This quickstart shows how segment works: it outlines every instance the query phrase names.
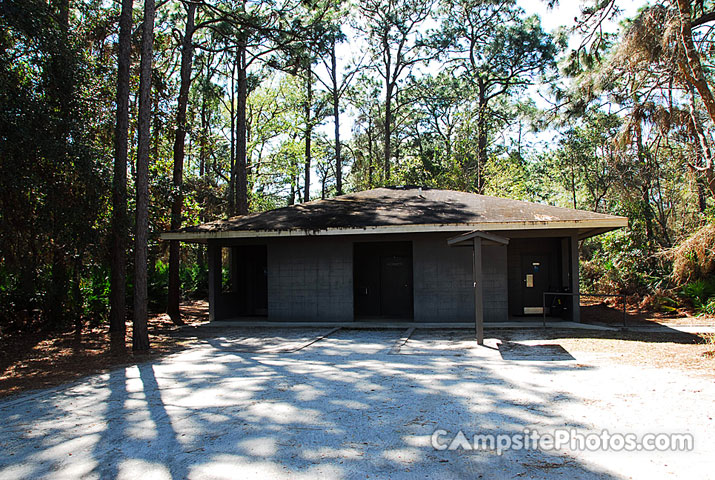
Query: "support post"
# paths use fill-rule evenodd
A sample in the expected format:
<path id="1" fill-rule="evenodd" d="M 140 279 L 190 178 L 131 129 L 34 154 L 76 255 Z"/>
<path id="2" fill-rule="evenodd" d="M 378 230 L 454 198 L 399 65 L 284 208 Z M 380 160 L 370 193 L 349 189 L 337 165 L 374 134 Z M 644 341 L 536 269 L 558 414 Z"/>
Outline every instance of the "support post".
<path id="1" fill-rule="evenodd" d="M 571 280 L 571 292 L 575 294 L 571 298 L 572 306 L 571 304 L 572 321 L 580 323 L 580 300 L 579 259 L 579 240 L 577 235 L 572 235 L 570 238 L 570 260 L 571 270 L 570 274 Z"/>
<path id="2" fill-rule="evenodd" d="M 216 281 L 221 281 L 220 252 L 220 248 L 209 242 L 207 247 L 208 267 L 208 291 L 209 313 L 209 321 L 212 322 L 215 320 L 216 299 L 217 294 Z"/>
<path id="3" fill-rule="evenodd" d="M 474 291 L 475 321 L 477 343 L 482 346 L 484 342 L 483 325 L 483 304 L 482 259 L 482 241 L 481 237 L 475 236 L 473 239 L 473 269 Z"/>

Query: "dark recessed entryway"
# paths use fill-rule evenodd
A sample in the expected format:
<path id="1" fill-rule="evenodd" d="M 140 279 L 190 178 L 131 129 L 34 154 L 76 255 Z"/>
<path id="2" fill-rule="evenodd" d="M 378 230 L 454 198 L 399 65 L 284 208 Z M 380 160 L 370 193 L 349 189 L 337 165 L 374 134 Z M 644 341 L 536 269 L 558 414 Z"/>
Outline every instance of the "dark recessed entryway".
<path id="1" fill-rule="evenodd" d="M 354 311 L 355 317 L 368 318 L 382 318 L 389 317 L 409 319 L 413 317 L 413 277 L 412 242 L 367 242 L 354 244 Z"/>
<path id="2" fill-rule="evenodd" d="M 233 248 L 235 280 L 234 292 L 238 297 L 238 309 L 237 314 L 241 316 L 260 316 L 267 315 L 267 249 L 265 245 L 239 246 Z"/>

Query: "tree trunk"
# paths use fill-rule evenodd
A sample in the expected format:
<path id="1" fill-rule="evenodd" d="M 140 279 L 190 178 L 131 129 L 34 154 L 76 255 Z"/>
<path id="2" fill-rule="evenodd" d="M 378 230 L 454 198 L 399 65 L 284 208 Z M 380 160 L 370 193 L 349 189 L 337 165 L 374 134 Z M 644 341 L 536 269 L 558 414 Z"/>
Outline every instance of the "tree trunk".
<path id="1" fill-rule="evenodd" d="M 487 102 L 485 89 L 483 81 L 480 77 L 479 82 L 479 106 L 477 132 L 477 174 L 476 185 L 477 193 L 482 194 L 485 181 L 483 172 L 487 161 L 487 113 Z"/>
<path id="2" fill-rule="evenodd" d="M 296 198 L 299 192 L 298 166 L 297 159 L 295 155 L 291 155 L 290 164 L 290 195 L 288 200 L 290 205 L 294 205 L 296 202 Z M 291 142 L 295 142 L 297 138 L 297 132 L 294 132 L 291 138 Z"/>
<path id="3" fill-rule="evenodd" d="M 115 353 L 121 353 L 125 350 L 126 322 L 126 252 L 128 245 L 127 182 L 129 109 L 129 91 L 131 56 L 131 36 L 133 0 L 122 0 L 119 22 L 117 91 L 116 96 L 116 123 L 114 143 L 115 153 L 113 169 L 112 222 L 112 238 L 110 267 L 111 271 L 110 288 L 110 350 Z"/>
<path id="4" fill-rule="evenodd" d="M 199 219 L 200 223 L 206 223 L 206 217 L 205 213 L 207 196 L 204 193 L 205 186 L 209 184 L 208 179 L 208 152 L 209 122 L 208 107 L 206 99 L 208 89 L 204 88 L 202 94 L 202 99 L 200 112 L 201 122 L 200 150 L 199 159 L 199 177 L 205 182 L 201 192 L 198 198 L 199 203 L 202 207 L 199 214 Z M 205 267 L 205 245 L 199 244 L 197 247 L 197 264 L 202 271 Z M 210 61 L 206 62 L 207 69 L 204 81 L 208 82 L 210 78 Z"/>
<path id="5" fill-rule="evenodd" d="M 697 188 L 698 198 L 698 210 L 700 214 L 705 214 L 707 207 L 707 199 L 705 193 L 705 188 L 700 180 L 696 174 L 695 176 L 695 180 Z"/>
<path id="6" fill-rule="evenodd" d="M 645 223 L 646 237 L 646 242 L 649 252 L 653 252 L 654 246 L 653 215 L 650 203 L 651 181 L 651 175 L 645 152 L 643 146 L 641 125 L 636 125 L 636 143 L 638 162 L 641 169 L 641 174 L 640 176 L 642 181 L 641 190 L 642 212 Z M 638 123 L 642 120 L 638 118 Z"/>
<path id="7" fill-rule="evenodd" d="M 84 256 L 83 252 L 79 252 L 79 253 L 73 262 L 73 267 L 72 296 L 73 300 L 72 311 L 74 319 L 74 328 L 75 340 L 80 347 L 81 342 L 83 325 L 82 308 L 81 277 L 82 260 Z"/>
<path id="8" fill-rule="evenodd" d="M 390 178 L 391 142 L 392 112 L 392 107 L 393 85 L 389 80 L 386 85 L 385 106 L 385 120 L 384 161 L 383 171 L 384 181 L 384 185 L 389 185 Z"/>
<path id="9" fill-rule="evenodd" d="M 572 209 L 577 209 L 576 183 L 575 162 L 574 158 L 571 158 L 570 167 L 571 173 L 570 178 L 571 182 L 572 204 Z"/>
<path id="10" fill-rule="evenodd" d="M 185 31 L 182 41 L 182 50 L 180 72 L 180 87 L 177 105 L 176 130 L 173 152 L 173 184 L 174 196 L 171 209 L 171 217 L 170 230 L 180 229 L 182 221 L 183 193 L 183 172 L 185 148 L 187 107 L 191 80 L 193 53 L 193 37 L 195 26 L 196 3 L 186 3 L 187 15 Z M 179 272 L 180 264 L 180 245 L 178 241 L 170 241 L 169 254 L 169 267 L 168 300 L 167 312 L 173 323 L 177 325 L 184 325 L 180 313 L 180 277 Z"/>
<path id="11" fill-rule="evenodd" d="M 228 190 L 228 211 L 229 215 L 235 215 L 235 167 L 236 145 L 235 138 L 236 130 L 235 126 L 236 120 L 235 108 L 236 92 L 236 83 L 235 81 L 237 65 L 239 60 L 238 54 L 237 54 L 232 65 L 230 87 L 231 85 L 231 101 L 229 111 L 231 119 L 230 144 L 230 166 Z"/>
<path id="12" fill-rule="evenodd" d="M 373 136 L 372 117 L 370 114 L 368 117 L 368 126 L 367 130 L 368 142 L 368 189 L 372 188 L 374 184 L 373 173 L 373 158 L 374 154 L 373 141 Z"/>
<path id="13" fill-rule="evenodd" d="M 61 29 L 61 36 L 58 40 L 60 50 L 49 57 L 48 99 L 52 107 L 57 109 L 58 117 L 64 120 L 57 123 L 57 130 L 51 133 L 62 143 L 61 150 L 55 152 L 58 162 L 71 162 L 69 155 L 70 143 L 70 135 L 69 122 L 65 120 L 72 114 L 72 99 L 74 78 L 71 70 L 72 66 L 66 64 L 67 54 L 70 47 L 69 28 L 69 0 L 52 0 L 49 4 L 53 7 L 55 19 Z M 60 245 L 52 244 L 51 284 L 48 295 L 45 299 L 45 312 L 53 326 L 60 326 L 67 315 L 69 279 L 68 273 L 67 254 Z M 55 212 L 50 219 L 56 231 L 64 227 L 64 223 L 60 215 Z"/>
<path id="14" fill-rule="evenodd" d="M 247 80 L 246 49 L 244 41 L 240 41 L 237 51 L 238 74 L 237 89 L 237 106 L 236 139 L 235 179 L 236 187 L 236 214 L 241 215 L 246 215 L 249 209 L 248 200 L 247 161 L 246 157 L 247 151 L 246 119 L 247 99 Z"/>
<path id="15" fill-rule="evenodd" d="M 335 154 L 336 168 L 335 172 L 336 176 L 336 187 L 338 196 L 343 194 L 342 179 L 342 161 L 341 154 L 340 131 L 340 124 L 339 97 L 337 73 L 337 60 L 335 44 L 335 40 L 333 40 L 331 51 L 332 80 L 333 90 L 333 108 L 334 122 Z"/>
<path id="16" fill-rule="evenodd" d="M 391 127 L 391 136 L 396 137 L 393 143 L 391 140 L 392 150 L 392 159 L 395 167 L 399 167 L 400 155 L 400 150 L 401 142 L 399 137 L 398 122 L 393 121 L 393 125 Z M 398 112 L 400 105 L 399 100 L 399 90 L 396 90 L 394 95 L 395 99 L 395 107 Z M 390 116 L 394 118 L 394 114 Z"/>
<path id="17" fill-rule="evenodd" d="M 199 149 L 199 178 L 203 179 L 206 174 L 207 166 L 207 149 L 208 151 L 207 140 L 209 135 L 208 130 L 208 109 L 206 99 L 207 91 L 204 89 L 201 96 L 200 117 L 200 126 Z"/>
<path id="18" fill-rule="evenodd" d="M 705 105 L 711 120 L 715 121 L 715 99 L 710 88 L 697 50 L 693 41 L 692 26 L 691 0 L 678 0 L 677 2 L 680 15 L 680 38 L 687 61 L 687 70 L 692 82 L 698 91 Z"/>
<path id="19" fill-rule="evenodd" d="M 306 100 L 304 108 L 305 116 L 305 152 L 304 175 L 304 188 L 303 201 L 307 203 L 310 199 L 311 169 L 312 158 L 311 151 L 311 147 L 313 123 L 311 115 L 313 95 L 312 86 L 312 69 L 308 59 L 308 64 L 306 70 Z"/>
<path id="20" fill-rule="evenodd" d="M 69 281 L 68 270 L 66 262 L 65 255 L 58 246 L 53 246 L 52 251 L 51 278 L 51 283 L 50 290 L 46 304 L 45 311 L 50 323 L 54 327 L 58 327 L 62 325 L 66 317 L 67 297 L 67 290 Z"/>
<path id="21" fill-rule="evenodd" d="M 327 191 L 327 181 L 329 174 L 329 170 L 327 167 L 323 175 L 321 175 L 321 199 L 324 200 L 326 199 Z"/>
<path id="22" fill-rule="evenodd" d="M 696 88 L 711 120 L 715 122 L 715 99 L 707 79 L 700 57 L 693 40 L 692 23 L 691 0 L 677 0 L 681 26 L 680 31 L 680 38 L 687 62 L 682 70 L 686 77 Z M 715 197 L 715 165 L 712 158 L 706 158 L 704 167 L 699 168 L 704 174 L 711 196 Z"/>
<path id="23" fill-rule="evenodd" d="M 153 36 L 155 13 L 155 0 L 145 0 L 143 29 L 141 47 L 139 103 L 139 122 L 136 185 L 136 219 L 135 252 L 134 304 L 133 327 L 133 351 L 148 351 L 149 343 L 147 326 L 148 306 L 147 279 L 148 216 L 149 150 L 151 111 L 151 80 L 153 45 Z"/>

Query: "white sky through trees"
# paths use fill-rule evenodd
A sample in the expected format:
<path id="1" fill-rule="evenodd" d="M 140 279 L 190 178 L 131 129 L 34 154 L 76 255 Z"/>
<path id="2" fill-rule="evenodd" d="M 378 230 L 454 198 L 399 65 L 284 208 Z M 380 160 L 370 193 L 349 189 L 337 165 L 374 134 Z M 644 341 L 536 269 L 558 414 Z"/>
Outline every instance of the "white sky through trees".
<path id="1" fill-rule="evenodd" d="M 560 27 L 568 28 L 574 25 L 574 19 L 579 16 L 582 2 L 570 0 L 561 0 L 553 9 L 549 9 L 545 0 L 518 0 L 517 4 L 525 11 L 527 16 L 536 15 L 540 16 L 542 27 L 546 33 L 556 33 Z M 339 67 L 344 66 L 350 61 L 362 56 L 366 50 L 365 43 L 350 26 L 344 26 L 344 32 L 347 37 L 345 41 L 338 45 Z M 540 133 L 528 132 L 523 132 L 522 137 L 524 142 L 530 146 L 539 149 L 539 144 L 544 147 L 553 142 L 557 135 L 556 131 L 548 130 Z M 341 115 L 341 139 L 346 142 L 350 140 L 353 134 L 355 112 L 344 100 L 341 106 L 345 109 Z M 624 0 L 620 5 L 622 12 L 618 21 L 635 15 L 640 7 L 648 3 L 641 0 Z M 539 96 L 546 94 L 546 85 L 535 85 L 527 90 L 526 95 L 534 100 L 538 108 L 548 108 L 548 103 Z M 316 133 L 324 134 L 331 140 L 334 127 L 332 117 L 327 117 L 324 122 L 315 129 Z M 603 24 L 604 32 L 615 33 L 618 29 L 618 22 L 610 21 Z M 320 198 L 320 183 L 315 181 L 311 187 L 311 198 Z M 435 62 L 428 67 L 420 69 L 424 73 L 436 73 L 441 66 Z M 581 40 L 578 36 L 574 35 L 569 40 L 569 49 L 577 48 Z M 326 71 L 318 64 L 315 68 L 315 73 L 327 79 Z M 432 20 L 423 27 L 423 32 L 427 29 L 435 29 L 439 26 Z M 509 138 L 516 136 L 514 132 L 504 131 L 503 136 Z M 312 178 L 318 178 L 317 171 L 313 171 Z M 313 164 L 313 170 L 317 167 Z"/>

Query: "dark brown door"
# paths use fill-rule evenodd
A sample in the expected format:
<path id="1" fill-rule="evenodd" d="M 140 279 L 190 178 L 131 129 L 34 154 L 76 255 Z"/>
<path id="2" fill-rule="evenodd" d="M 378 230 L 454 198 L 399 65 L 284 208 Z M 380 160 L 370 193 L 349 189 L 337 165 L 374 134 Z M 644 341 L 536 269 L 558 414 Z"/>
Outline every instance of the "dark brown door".
<path id="1" fill-rule="evenodd" d="M 410 242 L 369 242 L 364 243 L 356 243 L 354 247 L 354 301 L 356 317 L 390 317 L 409 318 L 413 316 L 412 246 Z"/>
<path id="2" fill-rule="evenodd" d="M 376 317 L 380 315 L 381 309 L 380 274 L 380 257 L 375 254 L 374 250 L 367 245 L 357 244 L 354 250 L 354 301 L 355 315 L 365 317 Z"/>
<path id="3" fill-rule="evenodd" d="M 543 293 L 548 291 L 549 281 L 549 257 L 545 255 L 522 255 L 522 278 L 524 309 L 523 314 L 542 314 Z"/>
<path id="4" fill-rule="evenodd" d="M 412 258 L 405 256 L 393 256 L 390 255 L 381 257 L 381 311 L 382 316 L 406 317 L 411 317 L 413 301 L 412 296 L 413 291 L 412 286 Z"/>

